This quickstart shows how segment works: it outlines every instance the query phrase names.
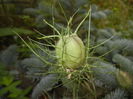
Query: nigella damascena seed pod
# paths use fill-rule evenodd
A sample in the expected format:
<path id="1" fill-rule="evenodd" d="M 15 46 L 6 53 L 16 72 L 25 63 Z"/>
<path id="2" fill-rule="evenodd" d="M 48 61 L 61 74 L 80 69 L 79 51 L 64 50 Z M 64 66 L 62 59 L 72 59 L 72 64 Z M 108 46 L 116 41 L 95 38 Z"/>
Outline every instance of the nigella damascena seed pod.
<path id="1" fill-rule="evenodd" d="M 61 65 L 66 67 L 67 68 L 73 68 L 71 69 L 77 68 L 81 66 L 83 66 L 83 65 L 85 58 L 85 47 L 82 41 L 77 35 L 73 34 L 74 35 L 70 35 L 61 37 L 57 43 L 56 48 L 56 55 L 58 58 L 58 60 Z"/>
<path id="2" fill-rule="evenodd" d="M 129 89 L 127 88 L 130 88 L 133 84 L 132 77 L 126 72 L 122 71 L 119 71 L 116 76 L 118 82 L 121 87 Z"/>

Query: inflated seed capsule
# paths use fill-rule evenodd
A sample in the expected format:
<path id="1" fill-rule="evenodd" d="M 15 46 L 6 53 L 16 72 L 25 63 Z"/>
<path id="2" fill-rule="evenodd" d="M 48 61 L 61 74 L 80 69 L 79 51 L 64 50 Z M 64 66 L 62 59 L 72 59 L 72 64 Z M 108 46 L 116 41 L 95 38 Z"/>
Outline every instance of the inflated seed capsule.
<path id="1" fill-rule="evenodd" d="M 120 70 L 117 74 L 116 77 L 118 82 L 121 87 L 126 88 L 127 88 L 127 89 L 132 87 L 133 83 L 132 77 L 126 72 Z"/>
<path id="2" fill-rule="evenodd" d="M 61 65 L 66 67 L 67 68 L 73 68 L 71 69 L 77 68 L 81 66 L 83 66 L 83 65 L 85 58 L 85 47 L 82 41 L 76 34 L 71 34 L 73 35 L 69 35 L 61 37 L 60 38 L 58 42 L 57 41 L 56 50 L 56 55 L 58 58 L 58 60 Z"/>

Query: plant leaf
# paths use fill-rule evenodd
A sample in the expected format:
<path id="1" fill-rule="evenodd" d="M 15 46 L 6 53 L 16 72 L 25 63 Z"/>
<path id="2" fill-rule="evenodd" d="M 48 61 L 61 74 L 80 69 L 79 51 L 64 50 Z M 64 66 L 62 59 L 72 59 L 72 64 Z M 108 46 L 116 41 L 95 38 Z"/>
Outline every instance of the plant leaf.
<path id="1" fill-rule="evenodd" d="M 40 94 L 44 91 L 47 92 L 45 91 L 50 91 L 52 88 L 57 82 L 57 75 L 53 74 L 50 74 L 46 76 L 41 79 L 41 80 L 36 86 L 33 91 L 32 95 L 32 99 L 37 99 Z"/>
<path id="2" fill-rule="evenodd" d="M 30 30 L 22 28 L 18 28 L 14 27 L 15 28 L 6 27 L 8 28 L 0 28 L 0 37 L 7 36 L 16 35 L 14 32 L 14 31 L 19 34 L 33 34 L 34 32 Z"/>

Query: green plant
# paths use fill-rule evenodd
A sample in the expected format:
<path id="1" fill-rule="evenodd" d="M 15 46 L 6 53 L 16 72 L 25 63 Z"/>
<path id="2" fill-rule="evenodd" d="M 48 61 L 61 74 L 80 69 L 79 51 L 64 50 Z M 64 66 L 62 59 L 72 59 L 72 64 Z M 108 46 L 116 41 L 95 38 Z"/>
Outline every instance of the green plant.
<path id="1" fill-rule="evenodd" d="M 21 75 L 22 75 L 22 67 L 20 72 L 20 68 L 17 63 L 19 63 L 18 57 L 18 53 L 17 48 L 19 48 L 15 45 L 12 45 L 10 46 L 6 49 L 0 52 L 0 97 L 12 99 L 28 99 L 28 95 L 32 88 L 31 86 L 30 88 L 30 84 L 28 88 L 23 88 L 22 85 L 23 84 L 22 79 L 18 76 Z"/>
<path id="2" fill-rule="evenodd" d="M 83 19 L 81 23 L 79 23 L 77 28 L 76 28 L 71 25 L 74 21 L 71 20 L 75 19 L 73 15 L 67 22 L 67 27 L 63 24 L 62 24 L 57 28 L 54 23 L 53 25 L 48 22 L 49 21 L 43 20 L 43 21 L 54 30 L 54 33 L 55 34 L 47 36 L 38 32 L 42 37 L 38 38 L 44 40 L 48 43 L 41 43 L 32 39 L 29 39 L 31 43 L 28 43 L 22 39 L 23 41 L 29 48 L 38 58 L 42 60 L 42 62 L 38 61 L 40 60 L 35 59 L 38 63 L 39 67 L 34 66 L 38 64 L 32 63 L 33 58 L 30 57 L 31 60 L 28 66 L 32 65 L 28 72 L 34 78 L 41 78 L 40 82 L 39 82 L 33 90 L 32 97 L 34 99 L 38 98 L 43 92 L 48 93 L 48 96 L 52 98 L 67 98 L 69 99 L 82 97 L 84 99 L 97 99 L 97 97 L 101 99 L 101 98 L 110 99 L 121 97 L 127 99 L 128 97 L 132 97 L 131 90 L 132 92 L 132 83 L 133 83 L 130 77 L 128 77 L 129 85 L 127 81 L 124 83 L 128 84 L 123 86 L 121 83 L 120 79 L 126 79 L 126 76 L 122 77 L 120 77 L 127 72 L 131 75 L 132 75 L 132 58 L 133 60 L 132 51 L 132 40 L 124 39 L 123 39 L 115 29 L 110 28 L 106 28 L 100 29 L 96 26 L 94 22 L 89 23 L 90 21 L 85 18 Z M 86 50 L 86 55 L 84 64 L 81 64 L 84 66 L 79 66 L 79 68 L 67 68 L 61 64 L 60 65 L 60 60 L 58 60 L 58 55 L 57 53 L 51 54 L 51 50 L 50 52 L 49 47 L 56 48 L 56 38 L 62 38 L 66 36 L 67 34 L 70 36 L 74 33 L 78 34 L 79 27 L 80 29 L 84 29 L 83 34 L 87 32 L 88 30 L 88 24 L 89 24 L 89 32 L 87 36 L 87 39 L 82 39 L 88 43 L 86 44 L 85 45 Z M 107 19 L 109 10 L 98 11 L 97 6 L 93 4 L 92 11 L 92 18 L 97 19 L 99 22 L 99 19 Z M 65 91 L 60 94 L 62 95 L 56 96 L 56 94 L 59 93 L 55 90 L 61 87 L 61 88 L 65 90 Z M 52 59 L 55 59 L 55 61 L 51 62 Z M 81 25 L 82 23 L 84 23 L 82 28 Z M 122 74 L 118 71 L 122 71 L 123 74 Z M 54 44 L 50 42 L 53 40 Z M 62 55 L 66 53 L 60 52 L 62 53 Z M 44 65 L 43 67 L 42 63 L 43 61 Z M 56 35 L 55 33 L 56 31 L 57 33 Z M 43 75 L 43 77 L 39 76 Z M 40 69 L 43 68 L 44 70 Z M 83 20 L 86 19 L 86 21 Z M 78 24 L 73 24 L 76 25 Z M 59 30 L 57 29 L 60 28 Z M 91 35 L 90 33 L 91 30 Z M 57 45 L 58 47 L 58 42 Z M 127 87 L 124 86 L 129 86 Z M 66 88 L 67 90 L 64 89 Z"/>
<path id="3" fill-rule="evenodd" d="M 14 28 L 16 27 L 12 28 L 8 27 L 10 28 L 5 27 L 7 28 L 0 28 L 0 37 L 6 36 L 10 36 L 15 35 L 14 31 L 15 31 L 21 35 L 24 34 L 33 34 L 34 32 L 30 30 L 21 28 Z"/>
<path id="4" fill-rule="evenodd" d="M 27 89 L 22 89 L 17 86 L 20 86 L 21 82 L 20 80 L 16 81 L 12 75 L 10 74 L 9 73 L 4 67 L 5 66 L 0 65 L 1 69 L 0 76 L 0 88 L 1 86 L 0 91 L 0 96 L 2 97 L 6 97 L 10 99 L 19 99 L 17 98 L 22 99 L 27 99 L 29 98 L 25 96 L 29 93 L 29 92 L 31 89 L 31 87 L 25 88 Z"/>
<path id="5" fill-rule="evenodd" d="M 58 35 L 46 36 L 40 38 L 38 39 L 43 39 L 47 41 L 47 39 L 50 39 L 55 37 L 60 38 L 60 39 L 56 46 L 55 46 L 49 42 L 48 41 L 49 45 L 47 46 L 51 46 L 56 48 L 56 56 L 50 55 L 53 57 L 55 57 L 58 62 L 55 63 L 57 64 L 53 64 L 49 62 L 42 57 L 42 55 L 38 54 L 36 48 L 38 48 L 44 52 L 49 55 L 51 53 L 48 53 L 49 51 L 39 45 L 38 46 L 39 42 L 29 39 L 32 42 L 29 44 L 25 41 L 18 35 L 29 48 L 34 54 L 44 62 L 50 66 L 51 65 L 55 66 L 52 69 L 52 70 L 47 71 L 46 74 L 50 74 L 44 78 L 44 80 L 40 80 L 42 81 L 36 86 L 35 90 L 32 98 L 34 99 L 38 97 L 38 93 L 37 90 L 40 91 L 38 92 L 42 91 L 42 88 L 46 90 L 44 91 L 48 91 L 46 85 L 41 88 L 40 85 L 41 87 L 43 83 L 42 82 L 45 82 L 45 79 L 50 79 L 49 82 L 53 81 L 58 81 L 60 78 L 63 82 L 63 85 L 66 86 L 70 82 L 71 82 L 70 85 L 74 85 L 72 96 L 74 98 L 80 97 L 78 95 L 77 87 L 79 91 L 81 86 L 81 81 L 85 79 L 84 75 L 85 71 L 86 73 L 90 73 L 91 64 L 90 66 L 87 62 L 89 53 L 89 40 L 90 32 L 89 30 L 87 35 L 88 39 L 86 43 L 86 48 L 84 45 L 81 39 L 77 36 L 77 32 L 82 24 L 87 19 L 90 14 L 91 17 L 91 8 L 87 13 L 83 19 L 79 24 L 74 32 L 70 31 L 69 22 L 65 32 L 65 30 L 62 32 L 65 34 L 62 34 L 52 25 L 45 20 L 43 21 L 56 31 Z M 56 74 L 59 75 L 55 78 L 58 80 L 54 80 L 49 77 L 50 78 L 46 78 L 52 73 L 52 74 Z M 94 90 L 94 85 L 93 87 L 93 89 L 89 88 L 89 90 L 94 97 L 96 97 L 96 95 L 92 92 L 96 90 Z M 74 16 L 72 16 L 69 21 L 71 25 L 71 21 L 72 21 Z M 71 46 L 76 49 L 69 50 Z M 88 79 L 92 79 L 90 75 L 86 74 L 88 75 Z M 75 53 L 75 50 L 77 50 L 77 53 Z M 85 53 L 87 54 L 85 57 Z M 77 63 L 77 59 L 79 60 Z M 88 85 L 88 86 L 89 87 L 91 85 Z M 51 86 L 52 85 L 48 86 L 51 87 Z M 89 23 L 90 25 L 90 20 Z M 84 64 L 82 63 L 85 62 Z M 79 67 L 80 69 L 77 68 Z M 76 56 L 76 60 L 75 58 Z M 52 83 L 53 86 L 53 82 Z M 46 84 L 48 84 L 47 82 Z M 93 85 L 92 83 L 89 84 L 92 84 Z M 83 67 L 80 67 L 81 66 Z M 36 88 L 39 88 L 37 89 Z"/>

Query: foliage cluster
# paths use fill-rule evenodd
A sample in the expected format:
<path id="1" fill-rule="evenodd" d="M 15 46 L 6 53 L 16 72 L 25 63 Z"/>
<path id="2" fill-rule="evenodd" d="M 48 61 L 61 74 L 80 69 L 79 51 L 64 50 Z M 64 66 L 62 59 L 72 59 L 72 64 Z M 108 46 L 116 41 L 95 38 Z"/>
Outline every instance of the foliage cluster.
<path id="1" fill-rule="evenodd" d="M 71 24 L 69 24 L 72 32 L 73 32 L 84 17 L 86 13 L 89 9 L 91 3 L 92 15 L 92 19 L 90 29 L 91 34 L 90 37 L 90 46 L 89 51 L 90 51 L 87 63 L 92 67 L 89 70 L 85 68 L 87 73 L 78 72 L 74 72 L 72 76 L 72 82 L 69 80 L 64 71 L 59 70 L 54 66 L 57 62 L 55 55 L 55 51 L 48 46 L 49 43 L 52 44 L 56 42 L 56 39 L 52 40 L 38 42 L 34 40 L 29 38 L 29 45 L 24 40 L 24 42 L 30 49 L 34 54 L 32 54 L 27 58 L 19 59 L 19 54 L 17 51 L 17 46 L 13 45 L 8 48 L 0 53 L 0 61 L 4 66 L 0 65 L 0 77 L 0 90 L 0 98 L 18 99 L 19 98 L 23 99 L 27 99 L 27 95 L 31 89 L 30 87 L 26 88 L 20 88 L 23 86 L 29 86 L 33 85 L 32 93 L 30 97 L 33 99 L 41 98 L 45 99 L 70 99 L 74 98 L 91 99 L 117 99 L 119 98 L 124 99 L 128 99 L 132 98 L 133 82 L 132 75 L 133 77 L 133 50 L 133 40 L 129 39 L 133 37 L 132 31 L 133 25 L 132 16 L 131 18 L 127 17 L 133 15 L 129 12 L 133 10 L 127 7 L 129 1 L 124 1 L 116 0 L 116 5 L 114 5 L 114 0 L 109 0 L 109 3 L 101 1 L 94 0 L 90 1 L 86 0 L 50 0 L 38 0 L 40 1 L 32 0 L 31 5 L 28 0 L 23 0 L 18 6 L 18 1 L 12 2 L 16 0 L 0 0 L 0 6 L 1 8 L 0 13 L 2 13 L 0 25 L 0 37 L 9 36 L 14 35 L 16 31 L 19 34 L 33 34 L 32 28 L 39 30 L 42 33 L 36 32 L 44 36 L 51 34 L 55 34 L 55 31 L 49 28 L 47 22 L 53 25 L 57 29 L 63 33 L 68 25 L 70 17 L 77 11 L 73 19 Z M 86 40 L 85 35 L 88 31 L 88 23 L 89 19 L 87 19 L 80 28 L 78 35 L 82 38 L 85 43 Z M 74 81 L 82 81 L 79 83 L 84 84 L 80 88 L 76 86 Z M 80 74 L 86 78 L 85 80 L 81 80 Z M 28 79 L 29 85 L 23 84 L 23 82 L 27 82 Z M 6 20 L 4 25 L 3 20 Z M 47 20 L 45 23 L 43 19 Z M 126 22 L 128 25 L 124 26 Z M 115 6 L 118 4 L 120 4 L 119 6 Z M 122 15 L 124 12 L 125 16 Z M 25 2 L 27 3 L 25 6 Z M 126 37 L 125 39 L 122 37 Z M 96 6 L 99 5 L 100 7 Z M 10 24 L 7 23 L 10 22 Z M 93 54 L 93 56 L 90 55 Z"/>
<path id="2" fill-rule="evenodd" d="M 9 48 L 3 51 L 1 51 L 0 56 L 0 64 L 1 62 L 0 67 L 0 94 L 1 98 L 3 97 L 5 99 L 5 98 L 10 99 L 28 99 L 28 97 L 26 95 L 30 92 L 31 88 L 29 85 L 29 87 L 24 89 L 20 87 L 22 86 L 19 86 L 23 83 L 22 82 L 18 77 L 18 74 L 19 76 L 21 72 L 20 72 L 16 69 L 20 69 L 17 66 L 18 59 L 17 61 L 18 54 L 17 51 L 17 46 L 15 45 L 11 45 Z"/>

